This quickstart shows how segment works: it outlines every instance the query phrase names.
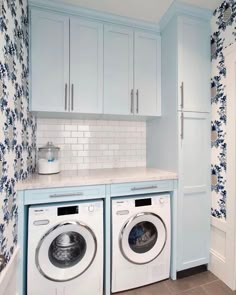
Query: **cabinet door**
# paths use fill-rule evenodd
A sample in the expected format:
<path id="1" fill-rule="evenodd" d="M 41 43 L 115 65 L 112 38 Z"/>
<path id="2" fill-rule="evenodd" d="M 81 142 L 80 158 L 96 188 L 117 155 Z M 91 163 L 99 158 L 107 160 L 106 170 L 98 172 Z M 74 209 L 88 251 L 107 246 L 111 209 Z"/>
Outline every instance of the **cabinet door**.
<path id="1" fill-rule="evenodd" d="M 211 68 L 210 55 L 210 27 L 209 23 L 201 20 L 192 19 L 185 17 L 181 17 L 178 21 L 178 41 L 179 63 L 179 109 L 181 109 L 181 104 L 183 104 L 183 111 L 210 112 L 210 72 Z M 181 90 L 181 85 L 184 88 Z"/>
<path id="2" fill-rule="evenodd" d="M 180 137 L 182 133 L 182 139 L 180 139 L 179 156 L 180 161 L 179 166 L 179 184 L 178 207 L 178 271 L 209 263 L 209 248 L 210 226 L 210 209 L 211 205 L 210 188 L 210 124 L 209 115 L 205 113 L 196 113 L 186 112 L 179 115 L 180 125 Z"/>
<path id="3" fill-rule="evenodd" d="M 31 110 L 34 111 L 63 112 L 68 110 L 69 71 L 69 18 L 63 15 L 40 11 L 32 10 L 31 13 L 31 79 Z"/>
<path id="4" fill-rule="evenodd" d="M 148 116 L 152 116 L 161 115 L 161 40 L 160 36 L 153 34 L 142 32 L 135 32 L 135 40 L 134 73 L 135 99 L 135 113 L 141 115 Z"/>
<path id="5" fill-rule="evenodd" d="M 104 30 L 104 114 L 112 114 L 127 115 L 132 113 L 131 106 L 131 92 L 133 89 L 133 31 L 130 29 L 125 27 L 105 25 Z"/>
<path id="6" fill-rule="evenodd" d="M 86 113 L 102 113 L 103 85 L 103 24 L 98 23 L 81 19 L 73 18 L 70 21 L 70 77 L 71 91 L 70 110 L 75 112 Z"/>

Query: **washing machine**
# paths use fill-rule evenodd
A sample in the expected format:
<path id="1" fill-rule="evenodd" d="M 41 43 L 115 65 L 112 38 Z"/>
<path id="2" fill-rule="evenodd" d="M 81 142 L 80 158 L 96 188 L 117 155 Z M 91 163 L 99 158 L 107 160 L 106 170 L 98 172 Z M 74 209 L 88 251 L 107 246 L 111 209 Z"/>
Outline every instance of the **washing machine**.
<path id="1" fill-rule="evenodd" d="M 142 286 L 163 280 L 169 278 L 170 270 L 170 245 L 171 235 L 170 212 L 170 194 L 160 194 L 142 197 L 131 197 L 116 199 L 112 199 L 112 293 L 118 292 Z"/>
<path id="2" fill-rule="evenodd" d="M 60 204 L 30 206 L 28 213 L 28 251 L 27 274 L 27 295 L 43 295 L 47 294 L 54 295 L 103 295 L 103 201 L 94 201 Z"/>

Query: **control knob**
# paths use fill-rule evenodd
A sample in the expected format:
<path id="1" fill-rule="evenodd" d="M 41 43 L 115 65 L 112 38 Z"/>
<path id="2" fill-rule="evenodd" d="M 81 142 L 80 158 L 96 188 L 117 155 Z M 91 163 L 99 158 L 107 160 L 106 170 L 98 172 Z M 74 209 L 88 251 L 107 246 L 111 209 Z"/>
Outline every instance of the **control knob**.
<path id="1" fill-rule="evenodd" d="M 160 198 L 159 200 L 160 204 L 164 204 L 165 202 L 164 198 Z"/>

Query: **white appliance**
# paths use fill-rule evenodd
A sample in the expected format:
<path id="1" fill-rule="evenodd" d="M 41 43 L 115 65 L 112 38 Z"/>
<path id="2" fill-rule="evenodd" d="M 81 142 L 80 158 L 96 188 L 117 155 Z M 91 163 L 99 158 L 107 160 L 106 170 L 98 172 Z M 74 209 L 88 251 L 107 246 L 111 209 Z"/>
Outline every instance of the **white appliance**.
<path id="1" fill-rule="evenodd" d="M 54 295 L 103 295 L 103 202 L 99 200 L 97 201 L 92 201 L 72 203 L 35 206 L 29 207 L 28 236 L 27 295 L 43 295 L 47 294 Z"/>
<path id="2" fill-rule="evenodd" d="M 170 241 L 171 237 L 170 212 L 170 197 L 168 194 L 146 196 L 142 198 L 137 197 L 117 199 L 113 199 L 112 204 L 112 293 L 118 292 L 142 286 L 163 280 L 169 278 L 170 268 Z"/>

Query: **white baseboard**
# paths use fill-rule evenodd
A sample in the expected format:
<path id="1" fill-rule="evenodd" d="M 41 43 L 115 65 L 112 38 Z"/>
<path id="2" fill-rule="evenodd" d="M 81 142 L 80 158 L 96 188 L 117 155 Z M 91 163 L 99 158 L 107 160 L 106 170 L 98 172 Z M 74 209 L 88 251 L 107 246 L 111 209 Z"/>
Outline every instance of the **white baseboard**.
<path id="1" fill-rule="evenodd" d="M 227 271 L 227 265 L 224 257 L 220 254 L 212 249 L 210 251 L 210 257 L 209 270 L 221 280 L 230 288 L 234 291 L 234 287 L 229 279 Z"/>
<path id="2" fill-rule="evenodd" d="M 17 295 L 18 290 L 17 289 L 17 272 L 18 266 L 19 248 L 16 248 L 12 256 L 10 261 L 7 265 L 5 269 L 0 273 L 0 295 Z"/>
<path id="3" fill-rule="evenodd" d="M 226 269 L 225 260 L 221 255 L 215 251 L 211 249 L 210 253 L 210 257 L 209 270 L 213 273 L 220 279 L 223 281 L 225 281 L 225 267 Z"/>

